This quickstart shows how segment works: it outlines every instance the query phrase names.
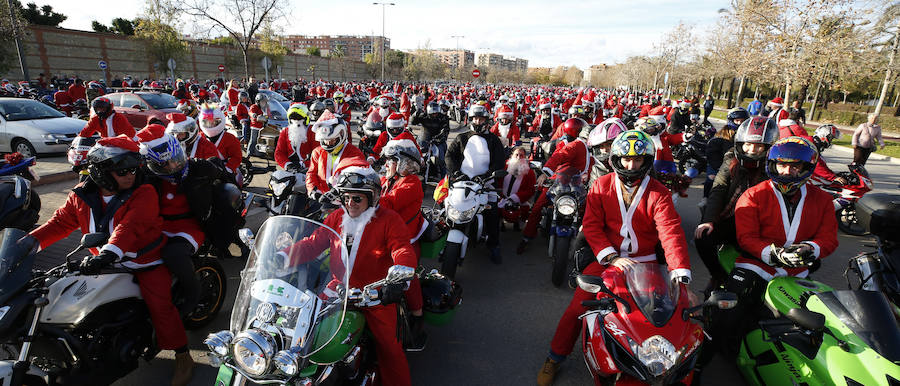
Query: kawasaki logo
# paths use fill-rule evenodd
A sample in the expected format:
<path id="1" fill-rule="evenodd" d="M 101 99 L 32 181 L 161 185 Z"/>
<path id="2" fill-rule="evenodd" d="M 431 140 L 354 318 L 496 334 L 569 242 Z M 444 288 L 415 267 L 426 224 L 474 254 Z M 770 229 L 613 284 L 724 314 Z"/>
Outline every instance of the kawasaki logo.
<path id="1" fill-rule="evenodd" d="M 783 352 L 779 354 L 782 360 L 795 378 L 799 379 L 803 378 L 800 372 L 794 365 L 790 357 L 787 353 Z"/>
<path id="2" fill-rule="evenodd" d="M 267 293 L 274 295 L 283 296 L 284 294 L 284 287 L 272 285 L 269 285 L 267 289 L 266 290 Z"/>
<path id="3" fill-rule="evenodd" d="M 778 288 L 777 286 L 778 291 L 782 294 L 792 302 L 800 306 L 800 302 L 795 298 L 789 294 L 788 293 L 783 286 L 779 286 Z"/>

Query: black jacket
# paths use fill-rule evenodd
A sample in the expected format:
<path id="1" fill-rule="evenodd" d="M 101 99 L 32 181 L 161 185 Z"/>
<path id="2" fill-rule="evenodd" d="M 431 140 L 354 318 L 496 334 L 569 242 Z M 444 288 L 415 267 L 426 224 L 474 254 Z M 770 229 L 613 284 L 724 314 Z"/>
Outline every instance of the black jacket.
<path id="1" fill-rule="evenodd" d="M 708 163 L 708 167 L 715 171 L 718 171 L 722 164 L 726 153 L 733 147 L 733 142 L 722 138 L 715 138 L 710 139 L 706 148 L 706 158 Z"/>
<path id="2" fill-rule="evenodd" d="M 436 139 L 440 142 L 445 142 L 450 132 L 449 118 L 447 115 L 441 114 L 436 117 L 429 115 L 422 114 L 420 115 L 415 115 L 412 120 L 412 124 L 417 125 L 422 125 L 424 129 L 424 139 L 428 140 L 432 139 Z"/>
<path id="3" fill-rule="evenodd" d="M 702 216 L 701 223 L 711 222 L 715 223 L 733 218 L 735 204 L 742 193 L 751 187 L 768 179 L 763 167 L 750 169 L 736 164 L 732 174 L 732 165 L 738 161 L 733 150 L 727 152 L 719 169 L 708 197 L 706 207 Z"/>
<path id="4" fill-rule="evenodd" d="M 490 153 L 490 163 L 487 174 L 495 171 L 504 169 L 506 158 L 503 146 L 499 138 L 495 135 L 486 131 L 483 133 L 476 133 L 472 130 L 459 134 L 449 146 L 445 156 L 446 166 L 449 176 L 460 170 L 463 159 L 463 153 L 466 147 L 468 140 L 473 136 L 479 136 L 485 139 Z"/>

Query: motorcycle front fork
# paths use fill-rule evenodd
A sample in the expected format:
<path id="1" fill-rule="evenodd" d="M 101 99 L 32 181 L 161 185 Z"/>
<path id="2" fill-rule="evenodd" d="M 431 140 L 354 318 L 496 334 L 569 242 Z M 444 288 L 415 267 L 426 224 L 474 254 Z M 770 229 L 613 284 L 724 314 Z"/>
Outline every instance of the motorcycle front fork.
<path id="1" fill-rule="evenodd" d="M 46 296 L 41 296 L 34 300 L 35 310 L 27 334 L 23 339 L 23 345 L 16 361 L 13 366 L 12 376 L 9 385 L 18 386 L 24 383 L 25 376 L 32 365 L 28 360 L 30 350 L 43 307 L 50 303 Z"/>

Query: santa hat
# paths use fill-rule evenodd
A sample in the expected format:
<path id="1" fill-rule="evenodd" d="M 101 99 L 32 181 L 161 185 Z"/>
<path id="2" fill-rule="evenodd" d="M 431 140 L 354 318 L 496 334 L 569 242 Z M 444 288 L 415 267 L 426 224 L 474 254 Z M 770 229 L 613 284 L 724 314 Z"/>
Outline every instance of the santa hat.
<path id="1" fill-rule="evenodd" d="M 109 148 L 114 149 L 121 149 L 123 153 L 126 152 L 134 152 L 136 153 L 140 151 L 140 149 L 137 143 L 123 134 L 115 137 L 107 137 L 99 139 L 94 145 L 97 146 Z"/>
<path id="2" fill-rule="evenodd" d="M 511 109 L 507 106 L 502 106 L 498 111 L 498 119 L 509 118 L 510 120 L 513 116 L 513 113 Z"/>
<path id="3" fill-rule="evenodd" d="M 395 112 L 389 115 L 386 121 L 386 127 L 401 127 L 405 126 L 405 120 L 403 115 Z"/>
<path id="4" fill-rule="evenodd" d="M 170 121 L 167 126 L 167 130 L 173 130 L 182 129 L 191 124 L 195 119 L 188 117 L 182 113 L 168 113 L 165 118 Z"/>
<path id="5" fill-rule="evenodd" d="M 139 150 L 142 155 L 146 155 L 150 149 L 168 142 L 171 136 L 165 133 L 165 127 L 158 124 L 150 124 L 136 134 L 137 140 L 140 144 Z"/>
<path id="6" fill-rule="evenodd" d="M 783 98 L 779 97 L 776 97 L 769 102 L 774 105 L 781 106 L 783 103 Z"/>
<path id="7" fill-rule="evenodd" d="M 334 114 L 329 110 L 324 111 L 316 122 L 316 125 L 333 125 L 339 122 Z"/>

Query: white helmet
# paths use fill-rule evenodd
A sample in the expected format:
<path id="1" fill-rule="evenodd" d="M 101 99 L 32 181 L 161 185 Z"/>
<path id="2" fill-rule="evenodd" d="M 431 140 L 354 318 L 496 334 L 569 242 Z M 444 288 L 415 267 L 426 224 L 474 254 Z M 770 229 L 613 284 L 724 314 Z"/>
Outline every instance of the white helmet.
<path id="1" fill-rule="evenodd" d="M 332 154 L 338 154 L 347 142 L 347 128 L 344 120 L 337 119 L 332 112 L 326 110 L 314 124 L 312 130 L 316 133 L 315 138 L 325 150 Z"/>
<path id="2" fill-rule="evenodd" d="M 215 137 L 221 134 L 225 128 L 225 114 L 219 106 L 215 104 L 204 104 L 201 108 L 199 118 L 201 131 L 208 137 Z"/>

